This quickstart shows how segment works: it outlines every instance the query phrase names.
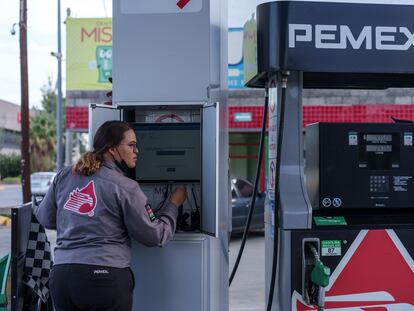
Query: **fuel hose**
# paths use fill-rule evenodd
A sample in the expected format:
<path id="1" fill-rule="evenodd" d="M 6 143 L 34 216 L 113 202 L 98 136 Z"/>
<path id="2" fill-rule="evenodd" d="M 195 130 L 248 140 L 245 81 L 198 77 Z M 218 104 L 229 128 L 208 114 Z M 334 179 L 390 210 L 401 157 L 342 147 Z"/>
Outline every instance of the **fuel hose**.
<path id="1" fill-rule="evenodd" d="M 259 148 L 258 153 L 258 158 L 256 172 L 254 188 L 253 194 L 250 203 L 248 215 L 246 223 L 243 234 L 241 245 L 233 268 L 229 280 L 229 287 L 233 280 L 239 265 L 244 249 L 246 241 L 249 231 L 258 191 L 258 185 L 262 163 L 264 144 L 264 140 L 266 133 L 266 127 L 268 107 L 269 97 L 268 87 L 265 90 L 265 98 L 263 115 L 261 132 Z"/>
<path id="2" fill-rule="evenodd" d="M 279 224 L 278 213 L 280 209 L 281 205 L 280 194 L 280 177 L 281 155 L 282 146 L 283 138 L 284 120 L 285 114 L 286 94 L 287 82 L 289 72 L 283 72 L 281 75 L 282 88 L 281 99 L 280 114 L 278 130 L 277 137 L 277 155 L 276 160 L 275 185 L 275 199 L 274 224 L 273 231 L 274 229 L 273 240 L 273 252 L 272 269 L 270 286 L 268 299 L 267 304 L 267 311 L 271 311 L 272 307 L 275 286 L 277 265 L 278 255 L 278 232 L 277 232 Z"/>

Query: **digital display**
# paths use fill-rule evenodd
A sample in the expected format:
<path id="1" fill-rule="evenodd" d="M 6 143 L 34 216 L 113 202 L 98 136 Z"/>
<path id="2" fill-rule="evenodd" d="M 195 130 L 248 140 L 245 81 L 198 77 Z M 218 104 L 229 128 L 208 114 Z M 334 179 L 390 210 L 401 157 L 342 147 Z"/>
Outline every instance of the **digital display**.
<path id="1" fill-rule="evenodd" d="M 200 124 L 196 123 L 172 124 L 166 124 L 136 124 L 134 128 L 136 132 L 137 140 L 137 146 L 139 151 L 136 172 L 136 180 L 142 182 L 157 182 L 164 181 L 168 182 L 183 181 L 199 181 L 201 177 L 201 141 Z"/>
<path id="2" fill-rule="evenodd" d="M 366 147 L 366 151 L 369 152 L 392 152 L 392 145 L 367 145 Z"/>
<path id="3" fill-rule="evenodd" d="M 370 170 L 391 170 L 400 166 L 400 133 L 379 133 L 359 133 L 359 160 L 358 167 Z"/>
<path id="4" fill-rule="evenodd" d="M 365 137 L 366 140 L 372 143 L 382 143 L 391 142 L 392 140 L 392 135 L 390 134 L 366 134 Z"/>

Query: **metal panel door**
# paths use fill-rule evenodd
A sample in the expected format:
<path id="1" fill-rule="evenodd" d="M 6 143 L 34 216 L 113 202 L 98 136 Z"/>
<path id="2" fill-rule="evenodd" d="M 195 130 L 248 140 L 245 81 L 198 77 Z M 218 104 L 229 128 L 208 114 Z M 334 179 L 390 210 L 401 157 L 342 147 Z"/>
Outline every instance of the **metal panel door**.
<path id="1" fill-rule="evenodd" d="M 218 124 L 217 120 L 218 108 L 218 103 L 213 104 L 209 103 L 203 107 L 202 116 L 202 222 L 201 226 L 202 232 L 208 233 L 217 236 L 217 210 L 218 204 L 217 189 L 218 185 L 217 174 L 218 131 Z"/>
<path id="2" fill-rule="evenodd" d="M 146 247 L 134 241 L 132 243 L 132 258 L 131 267 L 136 279 L 136 286 L 134 292 L 133 306 L 132 310 L 155 311 L 216 311 L 208 307 L 208 301 L 210 300 L 209 289 L 209 272 L 211 268 L 210 263 L 211 250 L 210 241 L 215 238 L 194 234 L 176 234 L 173 240 L 163 247 Z"/>
<path id="3" fill-rule="evenodd" d="M 93 150 L 93 138 L 97 130 L 104 122 L 114 120 L 121 120 L 121 114 L 122 110 L 111 106 L 94 104 L 90 104 L 89 109 L 89 118 L 88 123 L 89 131 L 89 148 Z"/>

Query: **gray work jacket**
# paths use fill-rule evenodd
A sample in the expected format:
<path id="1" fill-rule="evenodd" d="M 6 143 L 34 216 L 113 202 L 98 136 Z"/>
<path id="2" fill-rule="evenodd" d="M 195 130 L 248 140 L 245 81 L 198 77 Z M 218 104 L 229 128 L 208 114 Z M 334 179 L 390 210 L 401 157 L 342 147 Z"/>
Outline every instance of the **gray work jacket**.
<path id="1" fill-rule="evenodd" d="M 175 231 L 177 215 L 177 207 L 171 202 L 154 215 L 151 208 L 147 203 L 147 199 L 137 183 L 123 175 L 121 170 L 112 161 L 106 161 L 103 166 L 95 173 L 89 176 L 82 176 L 73 172 L 72 167 L 64 168 L 57 174 L 44 199 L 34 214 L 45 228 L 57 230 L 57 244 L 55 248 L 54 264 L 81 264 L 100 265 L 123 268 L 130 266 L 131 248 L 130 237 L 147 246 L 162 246 L 172 238 Z"/>

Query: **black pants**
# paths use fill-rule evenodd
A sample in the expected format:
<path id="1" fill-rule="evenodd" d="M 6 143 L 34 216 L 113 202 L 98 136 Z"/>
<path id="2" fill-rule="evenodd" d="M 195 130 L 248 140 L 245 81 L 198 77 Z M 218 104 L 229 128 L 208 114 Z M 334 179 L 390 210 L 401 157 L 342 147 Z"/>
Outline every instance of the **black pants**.
<path id="1" fill-rule="evenodd" d="M 56 311 L 108 311 L 112 310 L 121 311 L 130 311 L 132 307 L 132 293 L 134 286 L 134 277 L 130 268 L 122 268 L 124 269 L 110 267 L 78 264 L 65 264 L 54 266 L 51 273 L 50 282 L 51 292 Z"/>

